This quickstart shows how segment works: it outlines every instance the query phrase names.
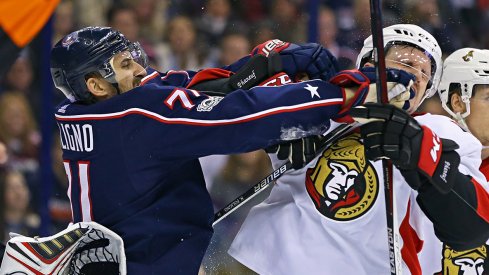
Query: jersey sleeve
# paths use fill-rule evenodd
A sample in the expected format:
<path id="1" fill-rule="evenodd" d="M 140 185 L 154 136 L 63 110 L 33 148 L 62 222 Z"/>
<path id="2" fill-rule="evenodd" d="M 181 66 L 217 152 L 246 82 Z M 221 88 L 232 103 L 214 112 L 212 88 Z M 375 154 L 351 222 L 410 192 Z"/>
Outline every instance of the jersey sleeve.
<path id="1" fill-rule="evenodd" d="M 337 115 L 343 102 L 343 96 L 341 88 L 319 80 L 305 82 L 277 87 L 256 87 L 249 90 L 238 90 L 224 97 L 215 97 L 206 95 L 197 91 L 183 88 L 173 88 L 162 91 L 160 86 L 152 85 L 141 87 L 126 99 L 128 108 L 124 112 L 128 124 L 146 128 L 138 130 L 141 133 L 152 133 L 139 141 L 154 146 L 154 153 L 163 158 L 186 157 L 199 157 L 214 154 L 226 154 L 246 152 L 266 147 L 284 140 L 290 140 L 323 132 L 329 127 L 329 120 Z M 137 105 L 133 102 L 141 100 L 138 108 L 128 106 Z"/>
<path id="2" fill-rule="evenodd" d="M 184 87 L 188 85 L 192 79 L 197 73 L 196 71 L 170 70 L 165 73 L 160 72 L 152 68 L 147 68 L 147 76 L 144 77 L 141 82 L 141 85 L 146 85 L 151 84 L 173 86 Z"/>
<path id="3" fill-rule="evenodd" d="M 451 192 L 447 194 L 441 194 L 429 184 L 424 184 L 425 188 L 419 190 L 417 200 L 423 210 L 428 217 L 433 222 L 436 234 L 440 240 L 457 250 L 467 250 L 481 245 L 486 242 L 489 237 L 489 204 L 488 185 L 483 174 L 479 170 L 481 162 L 481 154 L 482 144 L 472 135 L 464 131 L 448 118 L 443 116 L 427 115 L 417 118 L 420 123 L 429 127 L 442 138 L 454 140 L 459 146 L 457 152 L 460 156 L 459 175 Z"/>

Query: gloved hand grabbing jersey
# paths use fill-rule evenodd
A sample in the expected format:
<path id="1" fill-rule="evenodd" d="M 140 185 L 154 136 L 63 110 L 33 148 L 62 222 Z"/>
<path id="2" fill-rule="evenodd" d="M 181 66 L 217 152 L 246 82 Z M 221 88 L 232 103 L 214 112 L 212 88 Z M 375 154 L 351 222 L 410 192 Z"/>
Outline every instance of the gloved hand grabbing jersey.
<path id="1" fill-rule="evenodd" d="M 461 159 L 455 150 L 459 147 L 454 141 L 440 138 L 428 128 L 421 125 L 406 112 L 388 104 L 371 103 L 351 109 L 350 116 L 364 123 L 366 118 L 369 122 L 360 127 L 366 151 L 366 156 L 371 160 L 377 160 L 383 158 L 389 158 L 395 166 L 399 169 L 410 186 L 416 190 L 420 188 L 424 182 L 429 182 L 442 193 L 448 193 L 459 178 L 464 176 L 457 170 Z"/>
<path id="2" fill-rule="evenodd" d="M 328 80 L 338 72 L 338 64 L 336 59 L 327 49 L 316 43 L 296 44 L 286 42 L 276 39 L 264 42 L 253 49 L 251 54 L 252 56 L 260 54 L 268 57 L 271 51 L 279 53 L 282 62 L 283 70 L 286 73 L 291 77 L 293 81 L 299 81 L 305 73 L 309 79 L 317 79 Z"/>
<path id="3" fill-rule="evenodd" d="M 376 79 L 375 68 L 371 67 L 365 67 L 359 70 L 345 70 L 340 72 L 331 79 L 330 82 L 345 89 L 345 101 L 350 102 L 343 109 L 340 114 L 347 113 L 351 108 L 362 104 L 366 102 L 377 102 Z M 389 103 L 406 110 L 410 108 L 409 100 L 415 96 L 415 92 L 412 88 L 415 78 L 415 76 L 407 72 L 398 69 L 386 68 L 388 96 Z"/>
<path id="4" fill-rule="evenodd" d="M 290 141 L 272 146 L 265 149 L 266 153 L 276 154 L 278 159 L 283 160 L 289 160 L 292 165 L 292 168 L 297 170 L 303 167 L 308 163 L 314 159 L 323 139 L 323 136 L 311 136 L 304 138 Z"/>

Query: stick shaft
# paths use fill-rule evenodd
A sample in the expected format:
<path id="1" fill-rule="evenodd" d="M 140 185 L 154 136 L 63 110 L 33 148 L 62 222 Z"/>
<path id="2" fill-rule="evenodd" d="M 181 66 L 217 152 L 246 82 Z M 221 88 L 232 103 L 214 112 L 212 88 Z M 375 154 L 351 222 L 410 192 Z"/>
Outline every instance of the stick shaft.
<path id="1" fill-rule="evenodd" d="M 389 257 L 391 274 L 399 275 L 402 273 L 401 266 L 401 257 L 399 243 L 399 238 L 397 216 L 395 210 L 395 198 L 393 190 L 393 168 L 390 160 L 382 160 L 386 212 L 389 253 Z M 383 37 L 382 21 L 381 4 L 381 0 L 370 0 L 371 24 L 373 47 L 373 54 L 376 72 L 377 101 L 383 103 L 388 103 L 387 87 L 386 74 L 385 55 Z"/>

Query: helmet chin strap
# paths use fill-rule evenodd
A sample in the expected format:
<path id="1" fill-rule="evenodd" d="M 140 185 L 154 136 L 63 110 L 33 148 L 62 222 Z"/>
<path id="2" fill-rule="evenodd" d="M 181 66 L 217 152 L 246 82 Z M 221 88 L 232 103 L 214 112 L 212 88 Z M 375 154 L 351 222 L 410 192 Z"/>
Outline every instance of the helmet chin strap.
<path id="1" fill-rule="evenodd" d="M 470 99 L 468 96 L 464 95 L 462 95 L 461 98 L 462 102 L 464 103 L 466 107 L 466 111 L 462 114 L 459 112 L 455 113 L 454 119 L 455 119 L 464 130 L 472 134 L 465 120 L 466 117 L 469 116 L 471 111 L 470 106 Z"/>
<path id="2" fill-rule="evenodd" d="M 472 134 L 465 120 L 466 114 L 465 116 L 463 115 L 459 112 L 456 113 L 454 118 L 461 127 L 466 131 Z"/>

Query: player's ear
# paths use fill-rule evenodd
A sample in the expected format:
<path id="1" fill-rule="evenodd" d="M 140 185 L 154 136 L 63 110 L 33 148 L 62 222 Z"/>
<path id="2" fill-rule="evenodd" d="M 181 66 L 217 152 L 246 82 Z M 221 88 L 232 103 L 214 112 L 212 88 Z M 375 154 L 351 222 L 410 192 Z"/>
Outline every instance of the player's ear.
<path id="1" fill-rule="evenodd" d="M 450 98 L 450 103 L 452 110 L 456 113 L 464 113 L 466 110 L 466 106 L 461 97 L 458 93 L 453 93 Z"/>
<path id="2" fill-rule="evenodd" d="M 89 77 L 86 81 L 87 87 L 88 89 L 96 98 L 105 97 L 109 94 L 109 88 L 106 82 L 99 78 L 95 76 L 93 77 Z"/>

